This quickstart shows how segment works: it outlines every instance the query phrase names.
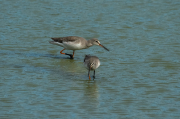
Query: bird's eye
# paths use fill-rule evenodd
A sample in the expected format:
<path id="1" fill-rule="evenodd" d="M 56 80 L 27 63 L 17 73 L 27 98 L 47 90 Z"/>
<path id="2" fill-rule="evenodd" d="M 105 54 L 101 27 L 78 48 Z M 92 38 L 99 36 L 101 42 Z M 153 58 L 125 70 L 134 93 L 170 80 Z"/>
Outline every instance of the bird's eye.
<path id="1" fill-rule="evenodd" d="M 96 41 L 97 43 L 99 42 L 97 41 Z"/>

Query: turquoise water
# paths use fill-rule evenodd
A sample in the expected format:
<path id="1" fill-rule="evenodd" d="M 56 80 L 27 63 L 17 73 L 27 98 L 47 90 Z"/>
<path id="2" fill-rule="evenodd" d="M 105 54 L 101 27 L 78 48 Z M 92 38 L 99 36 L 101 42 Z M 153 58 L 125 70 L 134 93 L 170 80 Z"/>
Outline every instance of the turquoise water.
<path id="1" fill-rule="evenodd" d="M 131 118 L 144 119 L 151 118 L 176 119 L 180 118 L 180 39 L 180 16 L 180 2 L 177 0 L 171 1 L 167 0 L 149 1 L 145 0 L 133 1 L 115 1 L 111 0 L 87 1 L 78 0 L 61 1 L 57 0 L 49 1 L 38 1 L 32 0 L 16 1 L 10 0 L 0 1 L 0 71 L 0 118 L 58 118 Z M 72 35 L 84 37 L 85 39 L 98 38 L 103 45 L 110 49 L 109 52 L 98 46 L 94 46 L 88 49 L 80 50 L 75 52 L 75 59 L 71 60 L 66 56 L 59 53 L 63 48 L 48 43 L 52 37 L 74 36 Z M 98 56 L 101 62 L 101 66 L 96 71 L 96 79 L 89 81 L 87 76 L 88 72 L 83 65 L 83 59 L 86 54 Z M 72 53 L 72 51 L 65 50 L 66 53 Z"/>

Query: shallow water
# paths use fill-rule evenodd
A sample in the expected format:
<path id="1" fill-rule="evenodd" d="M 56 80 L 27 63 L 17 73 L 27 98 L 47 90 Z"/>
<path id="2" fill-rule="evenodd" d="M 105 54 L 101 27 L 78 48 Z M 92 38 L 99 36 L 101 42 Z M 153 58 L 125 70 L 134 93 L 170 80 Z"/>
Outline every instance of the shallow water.
<path id="1" fill-rule="evenodd" d="M 0 91 L 0 118 L 21 118 L 25 117 L 30 118 L 105 118 L 144 118 L 171 118 L 175 119 L 180 117 L 180 39 L 179 41 L 180 33 L 180 2 L 177 0 L 171 1 L 167 0 L 149 1 L 145 0 L 133 1 L 115 1 L 111 0 L 99 1 L 83 1 L 79 0 L 75 2 L 71 0 L 62 2 L 58 0 L 48 1 L 37 1 L 31 0 L 17 1 L 8 0 L 4 1 L 0 1 L 0 57 Z M 48 43 L 51 37 L 72 36 L 72 35 L 81 36 L 87 39 L 98 38 L 103 45 L 111 50 L 108 52 L 99 46 L 94 46 L 88 49 L 80 50 L 75 52 L 75 59 L 71 60 L 66 56 L 59 53 L 63 48 Z M 87 74 L 88 72 L 83 65 L 83 59 L 86 54 L 90 54 L 98 56 L 101 62 L 101 66 L 96 71 L 96 79 L 89 81 Z M 66 53 L 72 53 L 72 51 L 65 50 Z"/>

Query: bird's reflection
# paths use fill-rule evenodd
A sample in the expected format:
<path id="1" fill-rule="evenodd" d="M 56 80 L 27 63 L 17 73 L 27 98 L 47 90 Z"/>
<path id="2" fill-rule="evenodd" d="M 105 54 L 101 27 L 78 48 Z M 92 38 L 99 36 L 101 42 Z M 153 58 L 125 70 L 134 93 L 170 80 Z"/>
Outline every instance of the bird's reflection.
<path id="1" fill-rule="evenodd" d="M 95 80 L 94 81 L 92 80 L 87 80 L 89 81 L 84 81 L 84 94 L 82 98 L 83 98 L 83 103 L 82 103 L 83 105 L 81 106 L 87 106 L 84 108 L 88 110 L 86 111 L 91 111 L 91 110 L 95 111 L 97 108 L 99 104 L 99 93 L 98 86 Z"/>
<path id="2" fill-rule="evenodd" d="M 95 80 L 88 80 L 85 88 L 85 95 L 89 96 L 95 99 L 98 99 L 98 95 L 99 97 L 98 92 L 98 87 Z"/>

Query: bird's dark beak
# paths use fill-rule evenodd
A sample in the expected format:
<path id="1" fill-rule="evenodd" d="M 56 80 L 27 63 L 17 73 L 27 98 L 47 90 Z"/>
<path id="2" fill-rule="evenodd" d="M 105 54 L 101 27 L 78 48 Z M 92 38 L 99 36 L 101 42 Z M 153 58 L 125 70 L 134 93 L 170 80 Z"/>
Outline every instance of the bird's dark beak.
<path id="1" fill-rule="evenodd" d="M 109 51 L 109 49 L 108 49 L 104 46 L 100 44 L 98 45 L 102 47 L 106 50 Z"/>

